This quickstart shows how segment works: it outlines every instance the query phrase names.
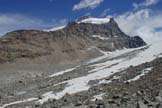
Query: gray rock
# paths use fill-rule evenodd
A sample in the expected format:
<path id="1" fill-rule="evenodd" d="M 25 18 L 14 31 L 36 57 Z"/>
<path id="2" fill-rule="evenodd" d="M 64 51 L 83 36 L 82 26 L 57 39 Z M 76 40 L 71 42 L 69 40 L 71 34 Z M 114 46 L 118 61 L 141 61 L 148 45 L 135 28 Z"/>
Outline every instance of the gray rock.
<path id="1" fill-rule="evenodd" d="M 88 85 L 93 85 L 98 84 L 99 80 L 90 80 L 88 83 Z"/>
<path id="2" fill-rule="evenodd" d="M 156 105 L 156 108 L 162 108 L 162 103 L 160 103 Z"/>
<path id="3" fill-rule="evenodd" d="M 142 101 L 138 101 L 137 106 L 137 108 L 148 108 L 147 105 L 145 105 Z"/>
<path id="4" fill-rule="evenodd" d="M 96 99 L 95 104 L 96 104 L 96 108 L 105 108 L 105 104 L 104 104 L 103 100 L 100 100 Z"/>
<path id="5" fill-rule="evenodd" d="M 156 98 L 155 96 L 155 101 L 158 102 L 162 102 L 162 97 L 161 96 L 157 96 Z"/>
<path id="6" fill-rule="evenodd" d="M 108 99 L 108 103 L 110 104 L 114 104 L 115 102 L 116 101 L 112 99 Z"/>
<path id="7" fill-rule="evenodd" d="M 161 96 L 162 98 L 162 90 L 159 91 L 159 96 Z"/>

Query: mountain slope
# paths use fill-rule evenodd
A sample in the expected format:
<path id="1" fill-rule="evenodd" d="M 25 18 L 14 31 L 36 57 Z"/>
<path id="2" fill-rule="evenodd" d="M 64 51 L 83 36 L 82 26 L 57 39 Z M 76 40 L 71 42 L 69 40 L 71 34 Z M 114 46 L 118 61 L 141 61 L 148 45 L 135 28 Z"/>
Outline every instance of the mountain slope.
<path id="1" fill-rule="evenodd" d="M 27 30 L 21 30 L 8 33 L 0 39 L 0 62 L 2 63 L 8 61 L 12 61 L 19 58 L 35 58 L 45 56 L 52 56 L 54 63 L 62 62 L 67 61 L 71 62 L 76 59 L 81 60 L 95 56 L 100 55 L 98 54 L 94 55 L 93 51 L 87 51 L 86 49 L 90 48 L 90 46 L 96 47 L 102 50 L 108 51 L 112 51 L 117 49 L 130 48 L 134 48 L 142 46 L 147 44 L 138 36 L 132 37 L 131 37 L 123 33 L 118 26 L 118 25 L 112 18 L 108 21 L 110 22 L 98 23 L 84 22 L 85 18 L 82 22 L 74 22 L 70 23 L 64 28 L 59 30 L 46 32 L 45 31 Z M 98 20 L 102 22 L 103 19 Z M 97 36 L 99 37 L 94 37 Z"/>
<path id="2" fill-rule="evenodd" d="M 0 51 L 2 64 L 0 66 L 0 96 L 1 100 L 0 108 L 23 108 L 27 107 L 36 108 L 79 108 L 81 107 L 86 108 L 92 107 L 96 108 L 100 107 L 129 108 L 143 108 L 151 105 L 154 108 L 160 108 L 162 95 L 161 95 L 162 81 L 161 74 L 162 56 L 161 39 L 148 46 L 139 36 L 130 37 L 121 31 L 114 19 L 99 19 L 89 18 L 87 19 L 83 19 L 76 22 L 71 22 L 64 28 L 54 31 L 19 30 L 7 34 L 0 39 Z"/>
<path id="3" fill-rule="evenodd" d="M 138 48 L 129 49 L 125 49 L 112 52 L 104 52 L 103 51 L 104 55 L 100 57 L 92 59 L 80 65 L 77 65 L 74 67 L 57 72 L 50 75 L 39 78 L 34 78 L 12 82 L 10 86 L 6 87 L 4 92 L 3 90 L 3 86 L 1 87 L 3 92 L 2 99 L 8 101 L 4 101 L 2 108 L 11 107 L 20 108 L 23 106 L 29 106 L 35 108 L 35 107 L 46 108 L 69 106 L 68 108 L 73 108 L 93 106 L 98 106 L 103 105 L 108 107 L 113 106 L 116 108 L 120 108 L 124 105 L 125 108 L 135 107 L 140 106 L 140 108 L 144 105 L 146 107 L 151 105 L 155 108 L 159 105 L 158 100 L 151 100 L 153 99 L 161 97 L 160 91 L 162 87 L 161 82 L 161 69 L 162 59 L 158 57 L 162 57 L 161 40 L 160 40 L 153 45 L 150 45 Z M 23 97 L 23 100 L 19 100 L 19 97 Z M 10 97 L 13 92 L 14 96 Z M 6 93 L 8 96 L 3 97 Z M 160 95 L 155 95 L 155 93 L 158 94 Z M 103 103 L 98 103 L 98 101 L 101 102 Z M 16 85 L 16 88 L 13 87 Z"/>

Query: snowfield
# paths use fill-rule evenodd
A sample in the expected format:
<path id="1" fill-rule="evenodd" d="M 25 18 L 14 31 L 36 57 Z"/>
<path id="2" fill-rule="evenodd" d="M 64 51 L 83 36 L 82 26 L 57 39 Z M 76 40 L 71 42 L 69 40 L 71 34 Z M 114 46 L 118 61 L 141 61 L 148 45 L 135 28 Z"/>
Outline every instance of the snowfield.
<path id="1" fill-rule="evenodd" d="M 110 20 L 110 18 L 89 18 L 82 20 L 77 23 L 85 23 L 98 24 L 104 24 L 109 22 Z"/>
<path id="2" fill-rule="evenodd" d="M 91 60 L 91 63 L 95 61 L 96 63 L 88 66 L 93 67 L 93 68 L 89 73 L 88 75 L 80 77 L 65 81 L 67 84 L 67 85 L 64 90 L 57 93 L 54 93 L 50 92 L 50 94 L 42 96 L 45 98 L 39 100 L 38 102 L 42 103 L 41 104 L 45 102 L 49 99 L 59 99 L 65 95 L 66 93 L 71 94 L 87 90 L 92 86 L 88 85 L 88 82 L 92 80 L 101 79 L 105 77 L 107 77 L 113 74 L 121 71 L 124 70 L 130 66 L 136 66 L 146 62 L 149 62 L 157 58 L 157 54 L 158 56 L 161 52 L 162 54 L 162 47 L 161 49 L 162 44 L 161 41 L 158 41 L 147 48 L 145 49 L 140 48 L 132 49 L 125 49 L 120 51 L 116 51 L 111 53 L 110 56 L 107 54 L 103 55 L 102 58 L 98 59 Z M 126 56 L 122 58 L 122 57 L 117 58 L 115 59 L 115 57 L 117 57 L 125 53 L 129 53 L 132 51 L 136 51 L 137 49 L 138 54 L 133 57 Z M 104 62 L 101 61 L 104 59 L 106 59 L 107 58 L 111 59 Z M 138 76 L 137 77 L 139 78 L 142 75 Z M 141 50 L 139 53 L 138 50 Z M 146 73 L 141 74 L 143 75 L 144 74 Z M 146 47 L 148 47 L 147 45 Z M 114 59 L 112 59 L 113 57 Z M 132 80 L 134 80 L 133 78 Z"/>
<path id="3" fill-rule="evenodd" d="M 152 70 L 152 66 L 151 68 L 147 68 L 143 70 L 142 70 L 141 74 L 135 77 L 134 78 L 127 81 L 126 82 L 136 81 L 137 80 L 141 78 L 139 77 L 141 77 L 148 73 Z"/>

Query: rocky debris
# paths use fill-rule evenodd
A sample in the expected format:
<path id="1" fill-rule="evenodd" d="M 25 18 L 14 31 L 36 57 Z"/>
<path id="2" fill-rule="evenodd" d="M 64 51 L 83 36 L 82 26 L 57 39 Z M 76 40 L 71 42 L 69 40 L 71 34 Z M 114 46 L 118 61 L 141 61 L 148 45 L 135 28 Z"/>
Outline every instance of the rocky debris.
<path id="1" fill-rule="evenodd" d="M 137 104 L 137 108 L 148 108 L 142 101 L 138 101 Z"/>
<path id="2" fill-rule="evenodd" d="M 136 108 L 137 105 L 142 103 L 147 106 L 154 108 L 161 105 L 159 100 L 160 100 L 159 96 L 161 96 L 161 94 L 160 90 L 162 89 L 161 76 L 162 58 L 158 58 L 151 62 L 144 63 L 138 66 L 131 66 L 127 69 L 118 73 L 115 74 L 107 78 L 103 78 L 108 81 L 112 79 L 113 79 L 110 83 L 102 84 L 98 85 L 97 83 L 101 80 L 93 80 L 88 83 L 92 86 L 88 91 L 86 91 L 70 95 L 66 94 L 63 98 L 59 100 L 51 99 L 40 106 L 36 104 L 36 107 L 41 108 L 46 108 L 59 107 L 68 106 L 72 108 L 83 107 L 93 106 L 94 108 L 97 106 L 105 107 L 126 108 Z M 87 74 L 88 70 L 89 69 L 84 66 L 80 66 L 82 67 L 77 67 L 76 69 L 69 73 L 55 77 L 51 78 L 45 78 L 41 79 L 39 76 L 37 79 L 30 79 L 30 83 L 24 79 L 20 79 L 15 82 L 17 83 L 12 83 L 7 89 L 7 87 L 0 89 L 0 90 L 4 90 L 0 93 L 4 94 L 2 96 L 3 104 L 11 102 L 14 100 L 18 100 L 22 98 L 26 98 L 35 96 L 40 99 L 43 99 L 42 94 L 43 94 L 47 92 L 52 91 L 56 93 L 64 89 L 69 84 L 59 84 L 56 86 L 55 84 L 66 80 L 62 79 L 67 77 L 68 80 L 70 74 L 71 79 L 72 78 L 79 77 L 80 75 Z M 126 83 L 124 82 L 126 81 L 133 78 L 137 76 L 141 73 L 141 69 L 142 70 L 152 67 L 150 71 L 139 79 L 137 80 Z M 101 104 L 97 105 L 94 100 L 94 96 L 99 95 L 102 93 L 104 93 L 103 98 L 104 99 L 97 99 L 102 101 L 103 102 L 102 106 Z M 25 89 L 27 93 L 24 95 L 17 96 L 14 92 L 17 91 L 24 91 Z M 31 89 L 27 88 L 26 89 L 27 83 L 30 88 Z M 79 76 L 78 76 L 74 74 L 79 74 Z M 34 87 L 30 85 L 34 84 Z M 8 92 L 7 94 L 6 96 L 6 92 Z M 13 87 L 16 86 L 16 88 Z"/>
<path id="3" fill-rule="evenodd" d="M 45 105 L 49 106 L 51 104 L 48 102 L 44 103 L 41 107 L 41 108 L 45 108 L 58 107 L 56 105 L 60 104 L 59 108 L 60 107 L 67 106 L 73 108 L 77 108 L 81 107 L 86 108 L 161 108 L 162 91 L 161 92 L 162 86 L 161 80 L 162 82 L 161 76 L 162 58 L 158 58 L 154 60 L 154 61 L 146 63 L 140 65 L 135 67 L 131 67 L 125 70 L 124 73 L 121 72 L 123 75 L 120 75 L 121 81 L 124 76 L 124 74 L 127 74 L 127 72 L 131 72 L 129 73 L 130 75 L 132 70 L 133 71 L 132 75 L 133 74 L 144 69 L 149 67 L 153 67 L 153 69 L 148 73 L 144 76 L 142 77 L 138 80 L 127 83 L 124 82 L 124 80 L 119 82 L 113 81 L 107 84 L 95 85 L 93 86 L 87 91 L 82 92 L 71 95 L 67 95 L 63 97 L 63 98 L 59 100 L 55 100 L 55 101 L 52 105 L 54 104 L 54 106 L 46 107 L 43 106 Z M 103 99 L 98 99 L 92 100 L 94 96 L 99 94 L 104 92 Z M 114 75 L 117 76 L 117 75 L 118 74 Z"/>
<path id="4" fill-rule="evenodd" d="M 162 90 L 160 90 L 158 94 L 155 98 L 156 106 L 158 108 L 162 108 Z"/>
<path id="5" fill-rule="evenodd" d="M 94 85 L 99 83 L 99 80 L 90 80 L 88 83 L 88 85 Z"/>
<path id="6" fill-rule="evenodd" d="M 146 44 L 139 36 L 135 36 L 131 38 L 130 37 L 129 46 L 131 48 L 135 48 L 146 45 Z"/>
<path id="7" fill-rule="evenodd" d="M 162 96 L 157 96 L 156 98 L 155 96 L 155 101 L 158 102 L 160 102 L 161 104 L 162 100 Z"/>

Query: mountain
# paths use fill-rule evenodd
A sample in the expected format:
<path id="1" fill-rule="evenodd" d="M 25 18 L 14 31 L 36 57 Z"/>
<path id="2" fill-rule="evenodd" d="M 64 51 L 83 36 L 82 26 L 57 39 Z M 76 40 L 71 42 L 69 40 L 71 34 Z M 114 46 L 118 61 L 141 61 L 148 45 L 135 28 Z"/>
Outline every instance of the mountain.
<path id="1" fill-rule="evenodd" d="M 101 18 L 83 17 L 60 28 L 49 30 L 44 30 L 40 31 L 36 30 L 20 30 L 11 32 L 0 38 L 0 108 L 151 108 L 161 108 L 162 104 L 162 47 L 161 38 L 155 41 L 150 44 L 146 44 L 140 36 L 129 36 L 122 32 L 115 20 L 112 18 Z"/>
<path id="2" fill-rule="evenodd" d="M 94 55 L 94 50 L 98 49 L 102 50 L 107 51 L 113 51 L 118 49 L 129 48 L 135 48 L 146 45 L 146 43 L 138 36 L 131 37 L 122 32 L 113 18 L 108 19 L 108 18 L 99 19 L 95 18 L 86 18 L 88 19 L 84 19 L 77 22 L 72 22 L 67 25 L 67 26 L 56 29 L 44 31 L 32 30 L 21 30 L 15 31 L 8 33 L 0 39 L 0 63 L 9 62 L 16 60 L 20 58 L 30 59 L 43 57 L 50 56 L 50 57 L 54 63 L 65 62 L 65 61 L 70 62 L 75 61 L 76 59 L 80 61 L 88 58 L 98 56 L 100 52 L 99 50 Z M 90 49 L 91 50 L 86 50 L 86 49 Z"/>

